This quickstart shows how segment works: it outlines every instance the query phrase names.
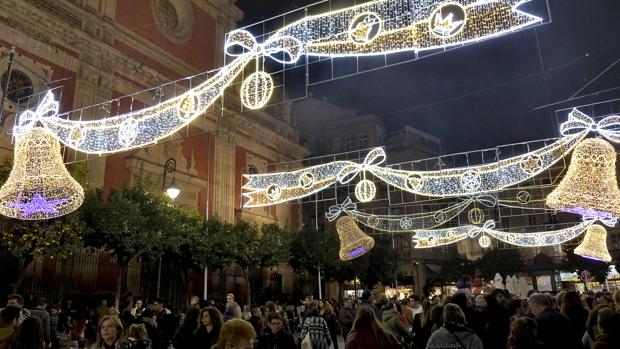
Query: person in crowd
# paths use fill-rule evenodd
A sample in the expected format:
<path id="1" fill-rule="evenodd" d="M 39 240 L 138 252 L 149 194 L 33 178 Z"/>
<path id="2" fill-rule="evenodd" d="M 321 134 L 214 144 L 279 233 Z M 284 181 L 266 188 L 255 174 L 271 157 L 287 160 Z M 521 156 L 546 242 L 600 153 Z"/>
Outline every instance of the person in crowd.
<path id="1" fill-rule="evenodd" d="M 58 304 L 54 304 L 49 307 L 50 329 L 50 340 L 53 348 L 59 348 L 58 342 L 58 338 L 60 334 L 64 332 L 64 328 L 62 323 L 61 323 L 59 314 L 60 312 L 60 308 Z"/>
<path id="2" fill-rule="evenodd" d="M 157 321 L 157 317 L 153 311 L 149 309 L 144 309 L 141 314 L 141 320 L 147 332 L 148 337 L 151 341 L 151 345 L 152 349 L 165 349 L 157 325 L 158 325 Z"/>
<path id="3" fill-rule="evenodd" d="M 256 333 L 260 333 L 264 327 L 264 326 L 260 310 L 261 309 L 257 307 L 253 307 L 252 309 L 251 307 L 251 316 L 249 321 L 252 325 L 255 330 Z"/>
<path id="4" fill-rule="evenodd" d="M 537 330 L 539 338 L 543 345 L 550 348 L 569 348 L 575 345 L 570 341 L 572 337 L 567 336 L 567 331 L 570 327 L 570 321 L 566 316 L 557 311 L 552 310 L 552 304 L 549 296 L 539 293 L 533 293 L 528 299 L 528 305 L 537 323 Z"/>
<path id="5" fill-rule="evenodd" d="M 406 328 L 410 331 L 413 329 L 414 320 L 413 311 L 409 306 L 409 299 L 403 299 L 400 301 L 401 309 L 401 321 L 405 327 Z"/>
<path id="6" fill-rule="evenodd" d="M 120 349 L 152 349 L 151 341 L 148 337 L 146 327 L 142 324 L 131 324 L 127 330 L 127 334 L 125 340 L 120 343 Z"/>
<path id="7" fill-rule="evenodd" d="M 109 313 L 109 308 L 107 304 L 107 300 L 105 299 L 101 299 L 100 304 L 100 305 L 95 308 L 95 311 L 97 315 L 97 319 L 99 320 L 105 316 L 107 316 Z"/>
<path id="8" fill-rule="evenodd" d="M 330 302 L 325 302 L 321 311 L 322 316 L 326 323 L 328 327 L 332 344 L 334 349 L 338 349 L 337 337 L 340 333 L 340 328 L 338 324 L 338 319 Z"/>
<path id="9" fill-rule="evenodd" d="M 419 319 L 419 323 L 414 323 L 413 332 L 414 330 L 414 336 L 413 348 L 418 348 L 422 349 L 425 348 L 431 333 L 431 331 L 433 324 L 430 319 L 430 315 L 432 307 L 431 302 L 426 300 L 422 302 L 423 312 L 420 317 L 416 317 L 416 319 Z"/>
<path id="10" fill-rule="evenodd" d="M 36 317 L 31 317 L 24 320 L 16 330 L 11 339 L 10 348 L 13 349 L 44 349 L 45 347 L 43 326 L 41 320 Z"/>
<path id="11" fill-rule="evenodd" d="M 175 336 L 173 343 L 174 349 L 192 349 L 196 347 L 196 344 L 194 338 L 194 333 L 197 329 L 199 325 L 199 320 L 201 311 L 196 307 L 190 307 L 186 313 L 184 322 Z"/>
<path id="12" fill-rule="evenodd" d="M 202 347 L 209 348 L 215 344 L 218 340 L 222 326 L 225 322 L 221 313 L 216 308 L 210 307 L 201 309 L 199 319 L 200 325 L 194 333 L 194 343 Z"/>
<path id="13" fill-rule="evenodd" d="M 42 323 L 45 343 L 48 345 L 51 343 L 50 327 L 50 315 L 46 309 L 48 305 L 46 297 L 39 297 L 36 308 L 30 310 L 32 316 L 36 317 L 40 319 Z"/>
<path id="14" fill-rule="evenodd" d="M 426 339 L 427 341 L 429 337 L 430 339 L 430 335 L 438 330 L 443 326 L 443 309 L 444 305 L 442 304 L 437 304 L 431 308 L 430 314 L 430 318 L 429 318 L 432 324 L 431 330 L 428 338 Z"/>
<path id="15" fill-rule="evenodd" d="M 258 338 L 258 345 L 255 349 L 297 349 L 293 335 L 283 330 L 283 320 L 280 314 L 276 312 L 272 312 L 268 314 L 268 327 L 262 330 Z"/>
<path id="16" fill-rule="evenodd" d="M 376 317 L 380 319 L 381 317 L 381 310 L 376 305 L 372 303 L 372 293 L 371 291 L 366 289 L 362 293 L 360 300 L 359 306 L 356 308 L 358 309 L 363 306 L 365 306 L 369 307 L 375 311 L 375 313 Z"/>
<path id="17" fill-rule="evenodd" d="M 608 305 L 596 305 L 590 312 L 587 319 L 586 324 L 586 329 L 585 333 L 582 338 L 582 347 L 586 349 L 591 349 L 596 339 L 598 328 L 598 313 L 600 309 L 611 307 Z"/>
<path id="18" fill-rule="evenodd" d="M 239 319 L 233 319 L 224 323 L 221 329 L 217 343 L 210 349 L 249 349 L 253 348 L 253 343 L 257 336 L 251 324 L 246 321 Z"/>
<path id="19" fill-rule="evenodd" d="M 461 290 L 462 291 L 469 295 L 471 295 L 471 287 L 470 289 L 471 278 L 468 274 L 464 274 L 456 284 L 456 286 L 457 290 Z"/>
<path id="20" fill-rule="evenodd" d="M 555 295 L 555 304 L 557 308 L 554 308 L 554 310 L 556 310 L 560 311 L 562 304 L 564 300 L 564 297 L 567 291 L 563 290 L 562 290 Z"/>
<path id="21" fill-rule="evenodd" d="M 29 310 L 25 308 L 24 307 L 24 300 L 22 296 L 18 294 L 11 294 L 7 296 L 7 301 L 6 306 L 9 307 L 11 306 L 20 308 L 21 309 L 20 314 L 20 321 L 22 321 L 31 316 L 31 314 Z"/>
<path id="22" fill-rule="evenodd" d="M 477 311 L 482 312 L 486 311 L 487 309 L 487 303 L 484 295 L 477 295 L 475 299 L 475 307 Z"/>
<path id="23" fill-rule="evenodd" d="M 578 293 L 574 291 L 569 291 L 564 294 L 560 309 L 561 313 L 569 319 L 571 326 L 569 330 L 569 335 L 572 336 L 571 343 L 577 343 L 577 347 L 581 341 L 586 329 L 586 324 L 589 312 L 585 308 Z"/>
<path id="24" fill-rule="evenodd" d="M 413 315 L 412 313 L 412 318 L 415 318 L 415 316 L 422 313 L 423 311 L 422 307 L 420 303 L 420 298 L 417 294 L 413 294 L 409 296 L 409 307 L 411 308 Z"/>
<path id="25" fill-rule="evenodd" d="M 308 335 L 314 349 L 328 349 L 332 343 L 328 326 L 324 319 L 319 315 L 318 301 L 311 301 L 308 308 L 307 316 L 302 326 L 301 336 L 302 342 Z"/>
<path id="26" fill-rule="evenodd" d="M 225 306 L 225 311 L 223 315 L 223 317 L 224 321 L 228 321 L 236 318 L 235 312 L 236 310 L 236 305 L 232 303 L 227 303 Z M 264 317 L 262 311 L 261 312 L 261 323 L 264 322 L 263 317 Z"/>
<path id="27" fill-rule="evenodd" d="M 352 299 L 348 298 L 344 300 L 343 306 L 339 313 L 339 322 L 342 332 L 343 337 L 346 339 L 347 335 L 351 330 L 353 324 L 354 316 L 352 306 Z"/>
<path id="28" fill-rule="evenodd" d="M 592 349 L 615 349 L 620 348 L 620 315 L 611 307 L 606 307 L 598 310 L 598 328 L 596 338 L 596 340 L 592 346 Z"/>
<path id="29" fill-rule="evenodd" d="M 21 308 L 14 306 L 8 306 L 1 310 L 0 311 L 0 349 L 7 349 L 10 345 L 10 341 L 14 333 L 16 328 L 21 324 Z"/>
<path id="30" fill-rule="evenodd" d="M 510 328 L 510 333 L 507 342 L 507 349 L 537 349 L 542 348 L 537 335 L 537 325 L 535 320 L 529 317 L 516 317 L 512 322 Z"/>
<path id="31" fill-rule="evenodd" d="M 483 320 L 486 324 L 486 333 L 481 338 L 486 348 L 506 348 L 507 338 L 509 334 L 509 330 L 510 324 L 508 314 L 506 308 L 501 305 L 497 302 L 497 298 L 492 295 L 486 295 L 485 298 L 487 305 Z M 498 297 L 503 297 L 503 291 L 500 296 L 499 292 Z"/>
<path id="32" fill-rule="evenodd" d="M 242 315 L 242 319 L 246 321 L 250 321 L 252 315 L 250 306 L 248 305 L 244 305 L 243 308 Z"/>
<path id="33" fill-rule="evenodd" d="M 142 299 L 138 298 L 134 300 L 134 304 L 132 308 L 131 309 L 131 314 L 135 319 L 139 319 L 141 318 L 141 314 L 144 309 L 143 307 L 143 303 Z"/>
<path id="34" fill-rule="evenodd" d="M 491 290 L 491 296 L 495 297 L 496 303 L 496 304 L 506 309 L 508 304 L 506 293 L 501 289 L 496 289 L 498 288 Z"/>
<path id="35" fill-rule="evenodd" d="M 433 306 L 440 303 L 441 302 L 441 298 L 437 295 L 434 295 L 431 299 L 431 306 Z"/>
<path id="36" fill-rule="evenodd" d="M 429 314 L 431 305 L 430 301 L 426 300 L 424 300 L 421 304 L 422 312 L 415 315 L 411 326 L 411 327 L 407 329 L 410 331 L 416 332 L 420 331 L 421 327 L 422 318 L 425 314 Z M 403 306 L 403 313 L 406 313 L 405 306 Z M 406 322 L 402 322 L 405 326 L 406 328 Z M 401 320 L 404 318 L 401 313 Z M 410 314 L 414 314 L 411 311 Z"/>
<path id="37" fill-rule="evenodd" d="M 106 315 L 99 320 L 99 324 L 97 330 L 97 339 L 95 345 L 91 348 L 96 349 L 109 349 L 118 348 L 123 335 L 123 327 L 120 321 L 116 318 Z"/>
<path id="38" fill-rule="evenodd" d="M 191 297 L 189 307 L 198 308 L 200 307 L 200 299 L 199 297 L 194 295 L 194 296 Z"/>
<path id="39" fill-rule="evenodd" d="M 461 348 L 476 349 L 483 349 L 483 343 L 473 330 L 466 327 L 465 315 L 459 306 L 455 304 L 445 304 L 443 311 L 443 321 L 444 325 L 437 331 L 430 336 L 427 345 L 427 349 Z"/>
<path id="40" fill-rule="evenodd" d="M 275 313 L 278 313 L 282 319 L 283 323 L 282 327 L 283 331 L 287 333 L 291 333 L 291 326 L 289 321 L 287 312 L 283 310 L 278 311 Z M 267 325 L 268 327 L 268 322 Z"/>
<path id="41" fill-rule="evenodd" d="M 241 319 L 241 309 L 239 305 L 235 302 L 235 298 L 234 294 L 228 292 L 227 297 L 227 301 L 226 303 L 228 308 L 229 303 L 232 310 L 233 309 L 234 318 L 239 319 Z"/>
<path id="42" fill-rule="evenodd" d="M 400 315 L 397 310 L 396 304 L 392 302 L 388 302 L 382 309 L 382 319 L 383 325 L 400 343 L 404 345 L 412 340 L 411 339 L 410 334 L 404 326 L 400 320 Z"/>
<path id="43" fill-rule="evenodd" d="M 175 330 L 177 326 L 175 318 L 171 310 L 167 308 L 164 300 L 160 298 L 153 299 L 153 310 L 157 320 L 157 326 L 160 337 L 163 344 L 164 348 L 167 348 L 171 342 L 174 336 Z"/>
<path id="44" fill-rule="evenodd" d="M 474 330 L 480 339 L 484 342 L 487 332 L 487 324 L 485 320 L 486 316 L 487 316 L 486 311 L 487 307 L 486 304 L 486 300 L 484 301 L 485 305 L 484 310 L 479 311 L 475 311 L 471 302 L 471 298 L 467 293 L 460 291 L 455 294 L 451 299 L 450 303 L 455 304 L 461 308 L 465 315 L 467 324 L 470 329 Z"/>
<path id="45" fill-rule="evenodd" d="M 353 322 L 352 328 L 346 338 L 345 349 L 394 349 L 403 348 L 402 344 L 388 331 L 384 329 L 380 322 L 377 319 L 373 308 L 367 307 L 359 307 L 356 312 L 355 318 Z"/>
<path id="46" fill-rule="evenodd" d="M 616 290 L 613 294 L 612 298 L 614 303 L 615 309 L 618 312 L 620 312 L 620 290 Z"/>
<path id="47" fill-rule="evenodd" d="M 527 303 L 524 301 L 520 299 L 513 299 L 508 303 L 507 312 L 510 322 L 511 322 L 517 318 L 524 316 L 527 311 Z"/>

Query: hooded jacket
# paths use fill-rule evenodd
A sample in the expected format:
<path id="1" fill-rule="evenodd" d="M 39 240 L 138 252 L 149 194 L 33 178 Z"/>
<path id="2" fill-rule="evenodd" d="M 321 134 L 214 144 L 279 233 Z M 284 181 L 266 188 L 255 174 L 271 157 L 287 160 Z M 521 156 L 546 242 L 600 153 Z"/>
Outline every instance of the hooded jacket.
<path id="1" fill-rule="evenodd" d="M 404 343 L 409 340 L 409 333 L 407 329 L 403 325 L 400 319 L 399 313 L 394 309 L 386 309 L 382 311 L 382 320 L 385 327 L 399 342 Z"/>

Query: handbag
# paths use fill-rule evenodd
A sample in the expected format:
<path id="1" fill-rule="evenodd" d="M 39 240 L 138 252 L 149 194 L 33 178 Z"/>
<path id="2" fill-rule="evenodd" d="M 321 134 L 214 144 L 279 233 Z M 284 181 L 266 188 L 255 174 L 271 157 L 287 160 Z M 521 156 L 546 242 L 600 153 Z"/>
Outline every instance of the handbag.
<path id="1" fill-rule="evenodd" d="M 308 332 L 305 337 L 303 339 L 301 343 L 301 349 L 312 349 L 312 343 L 310 338 L 310 334 Z"/>

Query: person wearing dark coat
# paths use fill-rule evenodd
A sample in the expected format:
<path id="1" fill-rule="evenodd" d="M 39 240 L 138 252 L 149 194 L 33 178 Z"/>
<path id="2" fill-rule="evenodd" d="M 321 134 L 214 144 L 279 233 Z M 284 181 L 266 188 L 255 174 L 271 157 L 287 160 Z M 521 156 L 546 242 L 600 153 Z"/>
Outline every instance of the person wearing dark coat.
<path id="1" fill-rule="evenodd" d="M 176 334 L 173 341 L 173 345 L 175 349 L 192 349 L 195 347 L 194 332 L 198 327 L 200 314 L 200 310 L 196 307 L 190 307 L 187 311 L 184 322 Z"/>
<path id="2" fill-rule="evenodd" d="M 538 293 L 533 293 L 528 299 L 528 305 L 537 323 L 537 330 L 539 339 L 545 348 L 570 348 L 575 346 L 571 344 L 571 337 L 567 335 L 567 331 L 570 330 L 570 321 L 566 316 L 551 308 L 551 298 L 545 295 Z"/>
<path id="3" fill-rule="evenodd" d="M 346 299 L 342 308 L 339 313 L 339 322 L 343 336 L 345 340 L 352 327 L 354 318 L 354 314 L 352 308 L 352 299 Z"/>
<path id="4" fill-rule="evenodd" d="M 443 311 L 443 326 L 431 335 L 427 344 L 426 349 L 442 349 L 457 348 L 480 349 L 484 349 L 482 342 L 473 330 L 466 327 L 465 315 L 459 306 L 452 304 L 445 304 Z"/>
<path id="5" fill-rule="evenodd" d="M 192 348 L 210 348 L 217 343 L 221 328 L 225 322 L 220 311 L 212 307 L 201 309 L 200 318 L 200 326 L 194 333 L 194 340 Z"/>
<path id="6" fill-rule="evenodd" d="M 297 347 L 293 335 L 283 330 L 283 319 L 277 312 L 273 312 L 268 314 L 268 328 L 263 329 L 258 337 L 258 345 L 254 348 L 259 349 L 296 349 Z"/>
<path id="7" fill-rule="evenodd" d="M 142 321 L 146 329 L 147 334 L 151 342 L 151 349 L 165 349 L 163 342 L 157 327 L 157 322 L 156 317 L 153 311 L 148 308 L 141 313 Z"/>

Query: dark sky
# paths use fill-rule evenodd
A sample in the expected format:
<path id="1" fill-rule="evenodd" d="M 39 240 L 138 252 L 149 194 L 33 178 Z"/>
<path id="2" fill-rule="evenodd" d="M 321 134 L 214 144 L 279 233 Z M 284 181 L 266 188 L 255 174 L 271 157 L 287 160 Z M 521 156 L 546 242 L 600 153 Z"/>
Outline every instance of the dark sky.
<path id="1" fill-rule="evenodd" d="M 336 104 L 356 109 L 361 113 L 374 113 L 383 117 L 389 131 L 408 124 L 440 137 L 446 149 L 450 152 L 479 149 L 500 145 L 557 136 L 556 109 L 620 98 L 620 88 L 615 90 L 535 110 L 534 108 L 565 100 L 620 58 L 620 0 L 549 0 L 552 21 L 535 29 L 528 29 L 502 37 L 467 46 L 415 61 L 313 86 L 309 89 L 315 97 L 323 97 Z M 239 26 L 247 25 L 314 2 L 297 0 L 240 0 L 236 3 L 246 14 Z M 620 61 L 578 95 L 591 94 L 620 86 Z M 620 110 L 620 102 L 604 104 L 607 113 Z M 533 5 L 544 5 L 544 0 L 533 0 Z M 559 118 L 567 117 L 565 112 Z"/>

